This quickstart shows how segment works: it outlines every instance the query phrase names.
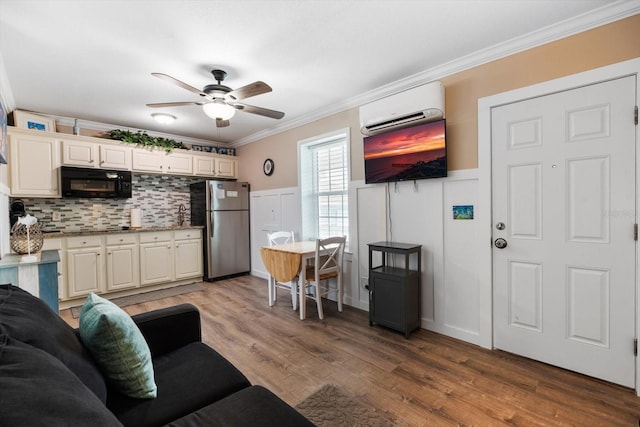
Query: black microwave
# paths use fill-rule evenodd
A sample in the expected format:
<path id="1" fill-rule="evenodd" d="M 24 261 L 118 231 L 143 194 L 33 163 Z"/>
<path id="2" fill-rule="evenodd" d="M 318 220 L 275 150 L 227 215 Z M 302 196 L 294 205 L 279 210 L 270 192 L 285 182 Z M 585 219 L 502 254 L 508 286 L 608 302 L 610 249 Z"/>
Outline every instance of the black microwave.
<path id="1" fill-rule="evenodd" d="M 98 198 L 132 198 L 132 175 L 130 171 L 110 170 L 61 166 L 61 191 L 63 197 Z"/>

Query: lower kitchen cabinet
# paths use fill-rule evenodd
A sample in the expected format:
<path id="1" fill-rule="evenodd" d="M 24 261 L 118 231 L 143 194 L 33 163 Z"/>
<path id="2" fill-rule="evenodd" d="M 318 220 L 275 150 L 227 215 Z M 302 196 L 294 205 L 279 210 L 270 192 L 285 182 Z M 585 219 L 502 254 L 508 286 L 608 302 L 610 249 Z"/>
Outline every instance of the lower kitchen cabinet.
<path id="1" fill-rule="evenodd" d="M 67 249 L 66 253 L 67 263 L 67 279 L 68 283 L 67 292 L 68 297 L 78 297 L 87 295 L 92 292 L 101 293 L 104 291 L 104 272 L 105 272 L 103 239 L 99 236 L 87 236 L 85 237 L 75 237 L 67 238 Z"/>
<path id="2" fill-rule="evenodd" d="M 140 262 L 141 284 L 142 286 L 171 281 L 174 277 L 174 261 L 173 246 L 171 236 L 171 232 L 155 232 L 151 233 L 143 233 L 140 237 Z"/>
<path id="3" fill-rule="evenodd" d="M 106 291 L 112 291 L 140 287 L 140 266 L 137 236 L 134 234 L 120 234 L 118 235 L 107 235 L 106 240 L 106 252 L 107 256 L 106 275 Z"/>
<path id="4" fill-rule="evenodd" d="M 190 279 L 201 280 L 203 273 L 202 240 L 202 230 L 197 227 L 176 230 L 148 231 L 116 233 L 107 233 L 84 236 L 47 238 L 44 245 L 48 249 L 58 249 L 61 258 L 59 297 L 61 301 L 77 300 L 92 292 L 104 294 L 130 295 L 137 292 L 141 292 L 143 287 L 154 289 L 188 283 Z"/>
<path id="5" fill-rule="evenodd" d="M 203 268 L 202 245 L 201 232 L 192 230 L 175 231 L 175 278 L 180 279 L 203 275 Z"/>

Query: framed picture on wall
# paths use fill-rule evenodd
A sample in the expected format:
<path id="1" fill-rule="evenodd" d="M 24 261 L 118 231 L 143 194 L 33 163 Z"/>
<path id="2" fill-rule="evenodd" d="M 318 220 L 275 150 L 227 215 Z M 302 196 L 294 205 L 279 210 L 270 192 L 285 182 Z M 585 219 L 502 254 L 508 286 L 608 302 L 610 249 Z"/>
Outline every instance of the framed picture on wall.
<path id="1" fill-rule="evenodd" d="M 7 115 L 1 100 L 0 98 L 0 163 L 7 164 L 8 162 L 8 148 L 7 125 Z"/>
<path id="2" fill-rule="evenodd" d="M 50 118 L 26 112 L 24 111 L 16 110 L 13 112 L 14 116 L 14 125 L 19 128 L 33 129 L 41 131 L 55 132 L 55 120 Z"/>

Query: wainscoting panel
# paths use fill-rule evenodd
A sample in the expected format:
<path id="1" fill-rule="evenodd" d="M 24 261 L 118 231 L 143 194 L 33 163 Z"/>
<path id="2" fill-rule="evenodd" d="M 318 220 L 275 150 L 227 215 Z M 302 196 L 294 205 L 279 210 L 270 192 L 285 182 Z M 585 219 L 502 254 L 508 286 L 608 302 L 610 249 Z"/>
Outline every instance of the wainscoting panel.
<path id="1" fill-rule="evenodd" d="M 301 219 L 299 193 L 297 188 L 283 188 L 283 189 L 260 191 L 250 193 L 251 251 L 252 256 L 251 263 L 251 274 L 267 279 L 268 275 L 260 256 L 260 247 L 268 244 L 267 233 L 280 230 L 293 231 L 297 240 L 300 235 L 300 223 Z"/>
<path id="2" fill-rule="evenodd" d="M 447 335 L 475 342 L 479 333 L 479 283 L 477 261 L 478 239 L 477 226 L 478 222 L 475 218 L 475 210 L 478 198 L 478 184 L 477 179 L 447 181 L 444 185 L 444 244 L 443 248 L 444 266 L 441 300 L 437 301 L 444 311 L 439 323 Z M 474 210 L 473 219 L 466 219 L 454 218 L 454 207 L 471 206 Z M 470 212 L 470 208 L 461 208 L 466 209 Z"/>
<path id="3" fill-rule="evenodd" d="M 422 252 L 421 267 L 422 271 L 421 304 L 421 316 L 424 321 L 435 322 L 435 290 L 436 276 L 440 275 L 442 263 L 442 244 L 443 240 L 442 217 L 442 193 L 443 179 L 437 179 L 393 184 L 389 184 L 390 212 L 390 218 L 388 232 L 389 240 L 397 242 L 417 244 L 422 244 Z M 414 264 L 410 268 L 417 268 Z"/>
<path id="4" fill-rule="evenodd" d="M 351 241 L 350 246 L 354 253 L 354 266 L 357 266 L 351 285 L 354 298 L 351 305 L 355 306 L 368 311 L 369 307 L 369 292 L 365 287 L 368 283 L 368 243 L 372 243 L 386 240 L 387 202 L 386 187 L 381 185 L 366 185 L 361 181 L 352 183 L 352 190 L 350 194 L 350 205 L 356 209 L 350 212 L 350 218 L 356 218 L 355 224 L 351 220 Z"/>

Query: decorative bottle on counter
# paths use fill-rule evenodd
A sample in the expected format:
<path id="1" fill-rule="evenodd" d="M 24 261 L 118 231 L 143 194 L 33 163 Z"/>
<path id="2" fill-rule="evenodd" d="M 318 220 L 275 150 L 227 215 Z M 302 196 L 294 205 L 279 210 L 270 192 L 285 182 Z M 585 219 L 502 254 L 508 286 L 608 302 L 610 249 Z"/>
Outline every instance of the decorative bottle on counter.
<path id="1" fill-rule="evenodd" d="M 80 128 L 78 123 L 78 119 L 75 119 L 74 121 L 73 130 L 73 134 L 76 135 L 80 135 Z"/>

